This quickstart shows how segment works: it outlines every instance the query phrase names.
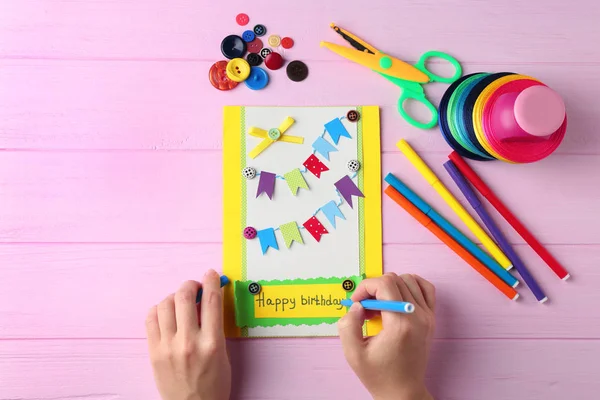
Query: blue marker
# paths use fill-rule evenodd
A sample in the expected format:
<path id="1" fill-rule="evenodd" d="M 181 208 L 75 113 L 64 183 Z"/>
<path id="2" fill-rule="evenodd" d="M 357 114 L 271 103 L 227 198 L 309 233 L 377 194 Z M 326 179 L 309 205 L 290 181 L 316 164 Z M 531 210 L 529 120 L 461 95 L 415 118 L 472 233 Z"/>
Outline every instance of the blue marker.
<path id="1" fill-rule="evenodd" d="M 383 311 L 395 312 L 400 313 L 414 313 L 415 307 L 411 302 L 390 301 L 369 299 L 360 301 L 360 303 L 364 309 L 368 310 Z M 341 301 L 341 305 L 349 307 L 353 304 L 353 301 L 349 299 L 345 299 Z"/>
<path id="2" fill-rule="evenodd" d="M 221 288 L 228 284 L 230 282 L 228 277 L 227 277 L 224 275 L 220 277 L 220 286 Z M 196 300 L 196 304 L 199 303 L 200 303 L 202 295 L 203 290 L 200 288 L 197 295 Z"/>
<path id="3" fill-rule="evenodd" d="M 450 236 L 466 249 L 506 283 L 513 288 L 519 284 L 518 280 L 500 265 L 491 257 L 437 212 L 428 204 L 402 182 L 392 174 L 388 173 L 384 180 L 404 196 Z"/>

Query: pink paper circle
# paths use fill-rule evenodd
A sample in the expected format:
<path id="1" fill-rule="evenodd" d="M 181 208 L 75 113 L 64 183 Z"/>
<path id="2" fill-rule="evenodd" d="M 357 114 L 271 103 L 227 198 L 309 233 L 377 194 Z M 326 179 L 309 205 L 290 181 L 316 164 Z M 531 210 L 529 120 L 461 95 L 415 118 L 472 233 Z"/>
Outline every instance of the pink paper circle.
<path id="1" fill-rule="evenodd" d="M 526 89 L 537 86 L 545 86 L 540 82 L 528 79 L 522 79 L 509 82 L 499 87 L 490 97 L 484 106 L 483 115 L 483 128 L 486 139 L 490 146 L 502 157 L 517 163 L 526 163 L 538 161 L 550 155 L 560 144 L 566 131 L 567 120 L 565 115 L 562 125 L 554 133 L 545 137 L 532 136 L 523 130 L 518 123 L 511 124 L 510 118 L 506 118 L 506 108 L 512 101 L 511 94 L 520 93 Z M 497 122 L 503 120 L 502 125 Z"/>
<path id="2" fill-rule="evenodd" d="M 534 86 L 522 91 L 516 99 L 514 106 L 514 113 L 516 121 L 523 130 L 532 135 L 539 136 L 546 136 L 555 132 L 563 123 L 565 116 L 565 105 L 561 97 L 554 91 L 546 86 Z"/>

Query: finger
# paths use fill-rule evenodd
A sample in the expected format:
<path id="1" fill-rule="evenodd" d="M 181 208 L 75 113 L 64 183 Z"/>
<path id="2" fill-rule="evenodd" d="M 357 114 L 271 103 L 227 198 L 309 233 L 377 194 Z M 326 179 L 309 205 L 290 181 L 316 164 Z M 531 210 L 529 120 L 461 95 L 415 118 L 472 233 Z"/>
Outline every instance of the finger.
<path id="1" fill-rule="evenodd" d="M 410 292 L 414 300 L 419 306 L 424 308 L 428 308 L 421 289 L 413 275 L 409 274 L 402 274 L 400 277 L 403 281 Z"/>
<path id="2" fill-rule="evenodd" d="M 396 276 L 395 282 L 402 297 L 405 302 L 415 303 L 415 300 L 412 295 L 410 291 L 404 282 L 404 281 L 400 276 Z"/>
<path id="3" fill-rule="evenodd" d="M 364 280 L 360 283 L 351 297 L 354 302 L 374 297 L 379 300 L 389 300 L 402 301 L 401 295 L 395 282 L 396 274 L 386 274 L 377 278 L 369 278 Z"/>
<path id="4" fill-rule="evenodd" d="M 434 285 L 428 281 L 418 275 L 414 275 L 414 276 L 422 291 L 426 302 L 430 310 L 434 311 L 436 303 L 436 290 Z"/>
<path id="5" fill-rule="evenodd" d="M 160 330 L 157 311 L 157 306 L 153 306 L 149 311 L 145 322 L 148 344 L 151 347 L 155 346 L 156 344 L 160 342 Z"/>
<path id="6" fill-rule="evenodd" d="M 362 329 L 365 318 L 364 310 L 360 303 L 353 303 L 348 311 L 338 322 L 338 330 L 345 357 L 350 365 L 354 366 L 359 364 L 364 346 L 364 341 Z"/>
<path id="7" fill-rule="evenodd" d="M 195 281 L 186 281 L 180 288 L 175 295 L 175 310 L 177 329 L 178 333 L 193 335 L 197 334 L 199 330 L 199 322 L 197 312 L 196 302 L 195 302 L 200 284 Z"/>
<path id="8" fill-rule="evenodd" d="M 174 294 L 171 294 L 162 301 L 157 307 L 157 311 L 160 330 L 161 334 L 161 338 L 169 338 L 175 335 L 176 331 L 176 322 L 174 300 Z"/>
<path id="9" fill-rule="evenodd" d="M 219 339 L 224 338 L 223 324 L 222 295 L 222 291 L 220 285 L 220 280 L 219 275 L 212 269 L 205 274 L 202 285 L 203 289 L 201 304 L 201 330 L 202 334 L 207 336 L 212 339 Z"/>

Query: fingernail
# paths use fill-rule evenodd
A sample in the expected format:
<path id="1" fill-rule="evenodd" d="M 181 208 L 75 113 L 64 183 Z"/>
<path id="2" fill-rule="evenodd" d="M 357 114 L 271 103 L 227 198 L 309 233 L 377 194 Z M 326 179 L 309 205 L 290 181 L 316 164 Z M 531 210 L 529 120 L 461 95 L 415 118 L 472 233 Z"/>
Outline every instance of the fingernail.
<path id="1" fill-rule="evenodd" d="M 218 276 L 218 273 L 213 269 L 208 269 L 205 274 L 206 277 L 211 276 Z"/>
<path id="2" fill-rule="evenodd" d="M 350 312 L 354 312 L 359 311 L 362 307 L 362 305 L 358 302 L 354 302 L 351 306 L 349 310 Z"/>

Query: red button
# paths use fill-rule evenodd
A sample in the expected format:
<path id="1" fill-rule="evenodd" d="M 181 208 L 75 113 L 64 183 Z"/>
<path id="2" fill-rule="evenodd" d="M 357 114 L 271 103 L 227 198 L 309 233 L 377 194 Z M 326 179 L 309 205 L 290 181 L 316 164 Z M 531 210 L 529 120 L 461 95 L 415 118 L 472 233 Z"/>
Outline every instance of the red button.
<path id="1" fill-rule="evenodd" d="M 249 22 L 249 17 L 248 15 L 244 13 L 241 13 L 236 16 L 236 21 L 240 26 L 244 26 L 248 24 Z"/>
<path id="2" fill-rule="evenodd" d="M 275 52 L 271 52 L 265 59 L 265 63 L 266 67 L 272 70 L 276 70 L 282 67 L 284 63 L 284 61 L 281 55 Z"/>
<path id="3" fill-rule="evenodd" d="M 285 37 L 281 40 L 281 44 L 283 48 L 288 49 L 292 48 L 294 46 L 294 42 L 292 38 L 286 37 Z"/>
<path id="4" fill-rule="evenodd" d="M 228 78 L 226 71 L 228 61 L 219 61 L 212 65 L 209 71 L 209 79 L 212 85 L 216 88 L 223 91 L 231 90 L 237 86 L 239 82 L 235 82 Z"/>
<path id="5" fill-rule="evenodd" d="M 263 47 L 263 42 L 257 37 L 252 41 L 248 43 L 247 44 L 247 51 L 250 53 L 259 53 Z"/>

